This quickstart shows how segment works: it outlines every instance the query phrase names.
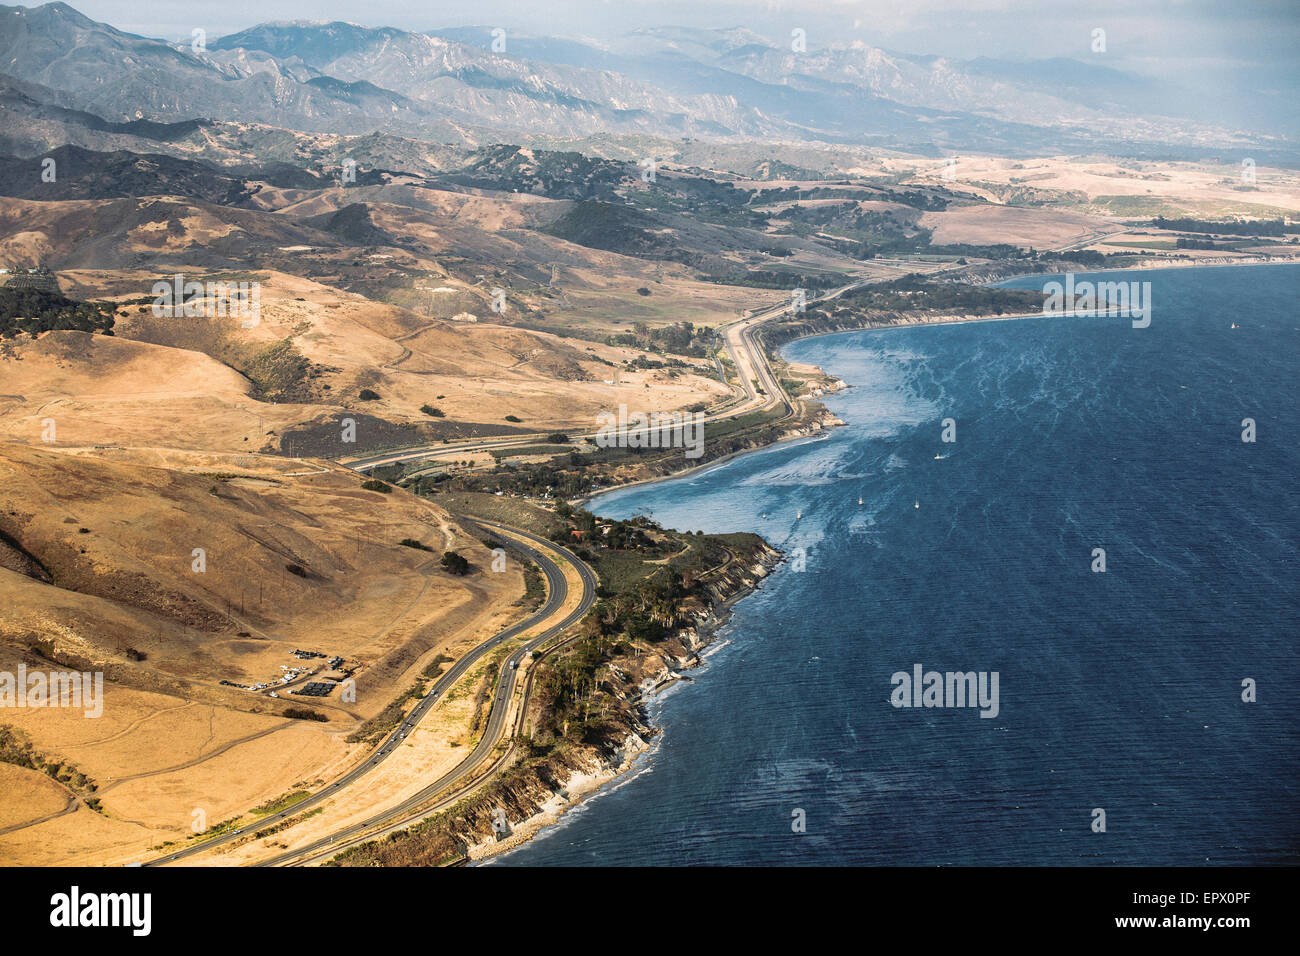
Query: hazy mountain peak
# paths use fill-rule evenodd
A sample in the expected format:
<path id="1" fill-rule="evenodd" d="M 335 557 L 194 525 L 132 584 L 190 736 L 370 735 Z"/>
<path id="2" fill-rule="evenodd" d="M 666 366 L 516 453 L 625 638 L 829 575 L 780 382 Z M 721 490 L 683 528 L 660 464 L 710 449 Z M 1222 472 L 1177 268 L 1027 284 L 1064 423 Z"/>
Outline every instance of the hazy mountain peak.
<path id="1" fill-rule="evenodd" d="M 15 78 L 66 93 L 69 104 L 111 120 L 177 121 L 200 118 L 265 123 L 309 131 L 355 134 L 377 131 L 456 142 L 487 142 L 505 135 L 526 141 L 545 136 L 578 137 L 597 134 L 805 140 L 952 149 L 1074 149 L 1087 145 L 1150 143 L 1222 146 L 1249 138 L 1238 131 L 1201 126 L 1157 116 L 1149 83 L 1076 61 L 978 62 L 892 52 L 860 42 L 795 51 L 783 36 L 774 43 L 745 26 L 703 29 L 668 25 L 633 31 L 606 50 L 577 40 L 509 34 L 505 53 L 493 52 L 489 28 L 461 28 L 432 34 L 342 21 L 290 20 L 262 23 L 208 42 L 206 53 L 128 34 L 87 18 L 62 2 L 33 9 L 0 6 L 0 63 Z"/>

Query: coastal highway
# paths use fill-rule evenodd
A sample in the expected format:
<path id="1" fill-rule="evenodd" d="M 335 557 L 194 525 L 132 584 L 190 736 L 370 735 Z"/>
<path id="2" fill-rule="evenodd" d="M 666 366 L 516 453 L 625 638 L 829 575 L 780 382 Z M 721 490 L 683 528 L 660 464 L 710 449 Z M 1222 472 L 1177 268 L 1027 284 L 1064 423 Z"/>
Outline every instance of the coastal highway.
<path id="1" fill-rule="evenodd" d="M 793 406 L 774 375 L 763 350 L 754 339 L 757 326 L 790 312 L 791 302 L 785 301 L 744 312 L 740 318 L 718 328 L 716 334 L 721 336 L 748 400 L 735 404 L 735 397 L 729 399 L 715 412 L 704 417 L 705 424 L 783 405 L 787 416 L 793 412 Z M 545 432 L 526 435 L 438 444 L 415 445 L 341 463 L 359 472 L 366 472 L 380 466 L 539 443 L 545 441 Z M 932 276 L 961 271 L 967 267 L 955 264 L 901 259 L 877 259 L 876 263 L 886 265 L 900 275 L 919 270 Z M 892 274 L 861 276 L 825 293 L 807 298 L 808 305 L 835 299 L 853 289 L 897 277 Z M 1073 237 L 1059 248 L 1064 251 L 1088 245 L 1113 233 L 1107 229 Z M 593 432 L 569 435 L 573 439 L 595 438 Z M 727 381 L 721 365 L 715 355 L 715 364 L 722 380 Z M 756 379 L 766 397 L 760 395 L 753 384 Z"/>
<path id="2" fill-rule="evenodd" d="M 408 823 L 404 816 L 414 813 L 417 820 L 438 809 L 424 805 L 486 763 L 505 733 L 507 719 L 519 674 L 519 667 L 525 656 L 540 648 L 585 616 L 595 601 L 598 581 L 593 571 L 566 548 L 524 531 L 486 521 L 462 520 L 468 530 L 479 527 L 523 537 L 539 547 L 534 548 L 514 541 L 508 543 L 545 569 L 555 591 L 566 588 L 558 566 L 543 553 L 544 549 L 556 552 L 576 569 L 581 577 L 582 595 L 579 604 L 562 620 L 515 650 L 502 665 L 484 733 L 475 748 L 455 767 L 406 800 L 367 819 L 301 847 L 260 862 L 256 866 L 280 866 L 342 848 L 342 844 L 373 828 L 385 824 Z M 506 638 L 499 636 L 475 650 L 476 658 Z M 442 802 L 447 803 L 460 797 L 458 792 Z M 303 804 L 296 804 L 290 812 L 296 812 Z M 510 631 L 517 634 L 521 628 L 517 626 Z M 414 722 L 409 718 L 404 727 Z M 559 578 L 557 585 L 552 572 Z"/>
<path id="3" fill-rule="evenodd" d="M 538 565 L 544 572 L 548 586 L 547 600 L 539 610 L 500 632 L 461 657 L 437 679 L 429 692 L 366 760 L 322 790 L 288 808 L 232 831 L 226 832 L 143 864 L 154 866 L 180 861 L 261 829 L 320 803 L 371 772 L 396 749 L 414 726 L 474 664 L 499 645 L 527 631 L 558 613 L 568 599 L 568 584 L 560 566 L 543 552 L 547 550 L 557 553 L 576 568 L 582 580 L 582 595 L 579 605 L 563 619 L 511 655 L 504 673 L 482 741 L 460 765 L 421 793 L 430 795 L 476 767 L 483 759 L 499 737 L 515 676 L 514 668 L 526 652 L 550 639 L 583 617 L 595 601 L 597 582 L 594 572 L 568 550 L 530 533 L 491 522 L 465 519 L 461 523 L 470 531 L 489 529 L 524 538 L 540 546 L 536 548 L 511 540 L 504 543 Z"/>
<path id="4" fill-rule="evenodd" d="M 790 312 L 790 303 L 784 302 L 748 313 L 718 330 L 749 401 L 704 417 L 705 424 L 753 412 L 781 405 L 788 415 L 794 408 L 774 375 L 761 346 L 753 338 L 758 325 Z M 523 447 L 544 441 L 545 435 L 539 434 L 431 445 L 420 445 L 344 462 L 350 468 L 363 473 L 380 466 L 518 446 Z M 876 280 L 862 279 L 808 299 L 809 304 L 833 299 L 852 289 Z M 569 436 L 573 439 L 595 438 L 596 431 Z M 753 386 L 757 379 L 763 395 Z M 642 429 L 628 434 L 639 434 L 651 429 Z"/>
<path id="5" fill-rule="evenodd" d="M 790 312 L 790 303 L 781 303 L 750 312 L 720 330 L 732 361 L 742 379 L 742 385 L 750 399 L 749 405 L 707 418 L 707 422 L 753 411 L 781 407 L 787 416 L 793 412 L 793 406 L 767 360 L 766 353 L 754 336 L 762 324 Z M 835 299 L 847 292 L 877 280 L 873 279 L 860 279 L 808 299 L 809 305 Z M 754 385 L 756 380 L 766 398 L 760 395 Z"/>

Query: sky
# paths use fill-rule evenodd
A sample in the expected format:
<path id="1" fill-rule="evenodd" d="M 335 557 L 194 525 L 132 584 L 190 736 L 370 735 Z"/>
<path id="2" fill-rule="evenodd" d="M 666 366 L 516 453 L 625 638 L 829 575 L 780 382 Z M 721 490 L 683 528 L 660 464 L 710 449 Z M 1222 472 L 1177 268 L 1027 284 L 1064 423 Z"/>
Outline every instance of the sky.
<path id="1" fill-rule="evenodd" d="M 211 38 L 269 20 L 344 20 L 368 25 L 420 30 L 481 25 L 534 34 L 605 40 L 638 28 L 670 25 L 716 27 L 744 25 L 773 39 L 787 38 L 795 26 L 807 31 L 809 48 L 858 42 L 906 53 L 1022 60 L 1063 56 L 1096 61 L 1091 47 L 1094 29 L 1106 30 L 1106 63 L 1119 69 L 1165 78 L 1210 71 L 1259 71 L 1294 75 L 1300 68 L 1300 0 L 478 0 L 402 2 L 396 0 L 183 0 L 72 0 L 71 5 L 90 17 L 130 32 L 170 39 L 188 39 L 193 28 L 202 26 Z"/>

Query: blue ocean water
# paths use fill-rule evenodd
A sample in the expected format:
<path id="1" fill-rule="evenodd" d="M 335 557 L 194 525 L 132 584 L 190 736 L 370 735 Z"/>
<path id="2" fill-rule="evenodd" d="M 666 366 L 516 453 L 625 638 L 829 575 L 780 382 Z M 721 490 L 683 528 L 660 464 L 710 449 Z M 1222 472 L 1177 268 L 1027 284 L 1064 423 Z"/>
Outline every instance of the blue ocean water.
<path id="1" fill-rule="evenodd" d="M 1111 279 L 1151 281 L 1154 308 L 1149 329 L 1118 318 L 1039 318 L 844 334 L 796 342 L 785 353 L 842 377 L 853 387 L 827 403 L 848 425 L 822 438 L 748 455 L 691 477 L 598 498 L 594 509 L 612 517 L 647 511 L 666 526 L 711 531 L 754 530 L 784 549 L 805 548 L 805 572 L 786 564 L 740 604 L 707 664 L 652 705 L 664 733 L 636 770 L 498 864 L 1263 864 L 1300 861 L 1299 587 L 1300 269 L 1290 265 L 1110 274 Z M 972 709 L 893 708 L 891 675 L 920 663 L 926 670 L 999 672 L 999 711 L 991 720 Z M 941 442 L 941 420 L 956 420 L 956 442 Z M 1106 550 L 1106 573 L 1092 572 L 1094 547 Z M 1245 678 L 1257 681 L 1257 702 L 1242 702 Z M 1242 442 L 1244 418 L 1256 421 L 1257 442 Z M 1093 832 L 1094 808 L 1105 809 L 1106 833 Z"/>

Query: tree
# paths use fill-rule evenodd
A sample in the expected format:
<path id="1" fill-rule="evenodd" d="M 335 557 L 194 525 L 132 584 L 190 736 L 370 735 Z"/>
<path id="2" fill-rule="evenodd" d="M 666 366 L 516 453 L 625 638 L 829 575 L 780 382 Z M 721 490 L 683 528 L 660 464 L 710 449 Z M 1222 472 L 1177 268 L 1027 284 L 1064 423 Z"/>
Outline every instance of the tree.
<path id="1" fill-rule="evenodd" d="M 470 569 L 470 564 L 465 558 L 454 551 L 446 551 L 442 557 L 441 562 L 442 567 L 450 573 L 454 575 L 462 576 L 468 573 Z"/>

